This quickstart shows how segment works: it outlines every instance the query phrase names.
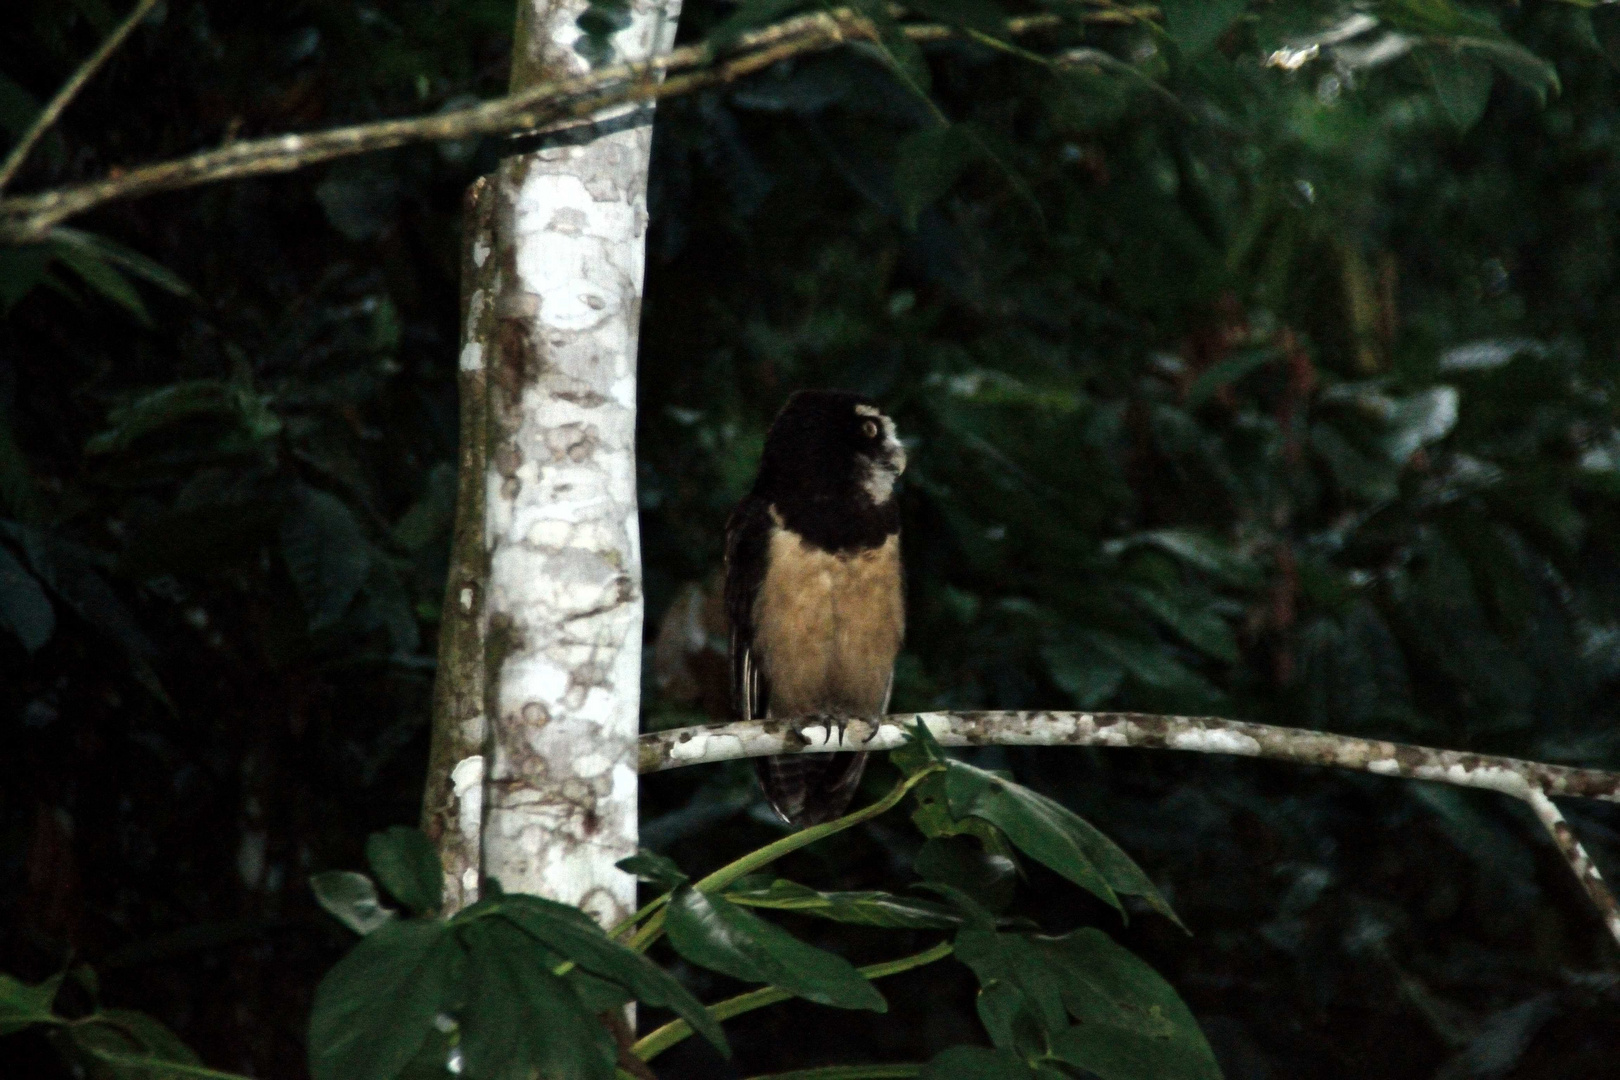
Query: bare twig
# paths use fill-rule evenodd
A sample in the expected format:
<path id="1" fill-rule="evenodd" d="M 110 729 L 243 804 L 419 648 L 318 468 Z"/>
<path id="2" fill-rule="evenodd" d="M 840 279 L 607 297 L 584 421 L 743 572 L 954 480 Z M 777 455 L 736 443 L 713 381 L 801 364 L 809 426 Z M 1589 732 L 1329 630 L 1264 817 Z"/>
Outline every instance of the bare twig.
<path id="1" fill-rule="evenodd" d="M 651 61 L 609 66 L 580 77 L 546 82 L 511 96 L 444 113 L 244 141 L 184 157 L 113 172 L 101 180 L 0 200 L 0 241 L 23 243 L 40 240 L 55 224 L 103 203 L 224 180 L 286 172 L 342 157 L 425 142 L 460 140 L 482 135 L 543 133 L 575 124 L 614 107 L 681 94 L 735 80 L 793 56 L 828 49 L 852 41 L 878 38 L 870 21 L 847 9 L 798 16 L 739 36 L 718 62 L 707 44 L 683 47 Z M 1008 34 L 1025 34 L 1058 27 L 1063 20 L 1054 14 L 1010 20 Z M 907 36 L 919 41 L 941 40 L 958 32 L 946 26 L 917 24 L 904 27 Z M 1119 18 L 1125 9 L 1107 8 L 1086 18 Z"/>
<path id="2" fill-rule="evenodd" d="M 851 720 L 842 728 L 825 717 L 710 724 L 641 735 L 638 768 L 643 774 L 691 764 L 797 752 L 831 752 L 856 746 L 878 751 L 902 745 L 906 731 L 920 721 L 946 746 L 1000 745 L 1097 746 L 1169 749 L 1242 756 L 1364 771 L 1384 776 L 1433 781 L 1503 793 L 1526 801 L 1544 824 L 1619 944 L 1620 906 L 1549 796 L 1570 796 L 1620 802 L 1620 773 L 1540 763 L 1507 757 L 1454 751 L 1217 718 L 1123 713 L 1038 711 L 896 714 L 877 720 Z"/>
<path id="3" fill-rule="evenodd" d="M 1554 842 L 1603 918 L 1612 935 L 1620 943 L 1620 905 L 1582 845 L 1574 835 L 1567 822 L 1548 796 L 1539 790 L 1532 790 L 1524 798 L 1550 834 Z"/>
<path id="4" fill-rule="evenodd" d="M 15 175 L 40 137 L 47 131 L 82 88 L 111 55 L 117 50 L 133 29 L 154 7 L 158 0 L 138 0 L 136 6 L 69 79 L 43 109 L 0 165 L 0 191 L 4 188 Z"/>

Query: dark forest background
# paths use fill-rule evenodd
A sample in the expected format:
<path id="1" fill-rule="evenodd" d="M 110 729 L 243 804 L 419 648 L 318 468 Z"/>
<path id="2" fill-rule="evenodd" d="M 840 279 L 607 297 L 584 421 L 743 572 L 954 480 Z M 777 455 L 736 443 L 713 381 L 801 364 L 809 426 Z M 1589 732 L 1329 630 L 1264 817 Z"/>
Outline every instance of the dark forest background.
<path id="1" fill-rule="evenodd" d="M 1211 714 L 1620 769 L 1620 11 L 1533 0 L 1472 8 L 1405 0 L 1370 7 L 1381 25 L 1290 70 L 1261 63 L 1287 40 L 1350 13 L 1322 3 L 1167 5 L 1173 39 L 1126 19 L 1031 41 L 1062 67 L 963 42 L 928 47 L 931 93 L 950 130 L 863 49 L 794 60 L 747 82 L 658 106 L 641 361 L 640 485 L 648 609 L 647 724 L 695 723 L 720 706 L 711 595 L 725 513 L 750 481 L 766 424 L 795 387 L 849 386 L 882 400 L 913 448 L 903 491 L 910 622 L 893 708 L 1101 707 Z M 368 831 L 418 818 L 453 479 L 459 213 L 463 189 L 511 147 L 484 139 L 369 156 L 280 178 L 217 185 L 100 209 L 43 244 L 0 253 L 0 970 L 34 982 L 74 962 L 93 966 L 104 1003 L 154 1013 L 214 1066 L 268 1078 L 304 1076 L 303 1034 L 314 986 L 352 939 L 312 901 L 309 873 L 358 866 Z M 1194 933 L 1145 914 L 1127 926 L 1035 865 L 1027 910 L 1050 927 L 1102 924 L 1161 970 L 1195 1010 L 1231 1079 L 1611 1076 L 1620 1057 L 1620 955 L 1557 853 L 1521 807 L 1481 793 L 1198 755 L 1044 749 L 979 755 L 1088 816 L 1143 863 Z M 510 48 L 511 0 L 168 2 L 92 83 L 18 177 L 18 192 L 239 138 L 428 111 L 503 92 Z M 732 1065 L 694 1041 L 660 1063 L 660 1075 L 718 1077 L 845 1060 L 914 1060 L 978 1034 L 969 975 L 929 967 L 889 982 L 890 1017 L 785 1003 L 734 1025 Z M 644 784 L 644 842 L 702 870 L 775 835 L 742 764 L 660 774 Z M 12 0 L 0 22 L 0 126 L 10 140 L 123 12 L 99 0 Z M 917 841 L 883 819 L 796 857 L 793 876 L 826 887 L 904 887 Z M 1572 801 L 1564 809 L 1603 867 L 1620 877 L 1620 811 Z M 41 1035 L 0 1038 L 0 1074 L 69 1076 Z M 902 946 L 846 927 L 794 926 L 864 962 Z M 697 38 L 731 9 L 692 0 L 681 33 Z M 1390 32 L 1417 44 L 1384 63 L 1372 50 Z M 1422 36 L 1464 32 L 1485 45 L 1459 51 Z M 68 1010 L 88 1003 L 82 980 L 63 991 Z M 686 971 L 706 999 L 724 980 Z"/>

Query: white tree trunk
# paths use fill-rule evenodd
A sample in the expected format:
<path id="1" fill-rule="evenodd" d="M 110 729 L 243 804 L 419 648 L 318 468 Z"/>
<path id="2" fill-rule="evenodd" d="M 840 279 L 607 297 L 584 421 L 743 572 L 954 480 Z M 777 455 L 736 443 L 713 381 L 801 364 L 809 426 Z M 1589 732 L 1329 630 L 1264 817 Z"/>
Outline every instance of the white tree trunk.
<path id="1" fill-rule="evenodd" d="M 469 214 L 468 227 L 487 219 L 490 239 L 475 242 L 461 369 L 480 371 L 487 386 L 481 531 L 488 572 L 484 595 L 459 591 L 453 564 L 446 613 L 463 599 L 480 606 L 485 718 L 436 716 L 434 766 L 426 815 L 446 857 L 453 907 L 473 902 L 479 871 L 509 890 L 535 893 L 582 907 L 607 926 L 634 909 L 635 881 L 613 865 L 636 850 L 638 781 L 636 767 L 643 612 L 635 475 L 636 347 L 642 289 L 651 104 L 620 111 L 533 153 L 506 161 L 478 198 L 492 200 L 488 214 Z M 573 48 L 582 1 L 520 0 L 512 88 L 587 70 Z M 636 0 L 630 25 L 614 38 L 618 59 L 635 61 L 672 47 L 679 0 Z M 462 823 L 482 815 L 482 848 L 473 867 Z M 481 724 L 486 730 L 481 754 L 455 753 Z M 474 674 L 441 664 L 440 679 L 468 682 Z"/>

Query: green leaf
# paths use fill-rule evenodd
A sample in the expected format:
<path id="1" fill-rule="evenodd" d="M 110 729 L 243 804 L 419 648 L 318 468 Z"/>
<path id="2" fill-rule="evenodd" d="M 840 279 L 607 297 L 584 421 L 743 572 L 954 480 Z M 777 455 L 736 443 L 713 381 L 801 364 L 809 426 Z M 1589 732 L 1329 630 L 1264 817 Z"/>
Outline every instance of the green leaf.
<path id="1" fill-rule="evenodd" d="M 228 1077 L 235 1075 L 201 1068 L 198 1056 L 175 1033 L 153 1017 L 133 1010 L 109 1009 L 100 1011 L 64 1030 L 74 1050 L 91 1069 L 92 1075 L 109 1075 L 120 1080 L 179 1080 L 192 1077 Z"/>
<path id="2" fill-rule="evenodd" d="M 960 925 L 962 919 L 948 908 L 933 902 L 896 896 L 882 892 L 821 892 L 791 881 L 777 879 L 767 886 L 737 889 L 724 892 L 724 898 L 735 904 L 751 907 L 793 911 L 844 923 L 905 929 L 951 928 Z"/>
<path id="3" fill-rule="evenodd" d="M 669 858 L 642 848 L 634 855 L 621 860 L 615 864 L 618 869 L 634 875 L 639 879 L 669 890 L 689 881 L 689 877 Z"/>
<path id="4" fill-rule="evenodd" d="M 62 972 L 31 987 L 8 975 L 0 974 L 0 1035 L 10 1034 L 38 1023 L 61 1023 L 51 1009 L 58 989 L 66 973 Z"/>
<path id="5" fill-rule="evenodd" d="M 1185 606 L 1157 591 L 1142 587 L 1131 587 L 1131 593 L 1139 605 L 1160 622 L 1184 640 L 1206 654 L 1229 663 L 1236 663 L 1240 657 L 1236 639 L 1226 621 L 1214 612 L 1207 609 Z"/>
<path id="6" fill-rule="evenodd" d="M 176 296 L 189 297 L 195 295 L 186 282 L 160 263 L 106 237 L 65 227 L 59 226 L 51 230 L 49 238 L 52 242 L 86 251 L 102 261 L 132 274 Z"/>
<path id="7" fill-rule="evenodd" d="M 1052 1051 L 1065 1062 L 1089 1070 L 1103 1080 L 1220 1080 L 1221 1073 L 1212 1052 L 1192 1015 L 1173 988 L 1148 965 L 1095 928 L 1083 928 L 1061 938 L 1041 940 L 1039 946 L 1058 976 L 1065 1007 L 1081 1022 L 1052 1038 Z"/>
<path id="8" fill-rule="evenodd" d="M 1558 93 L 1561 87 L 1557 71 L 1553 64 L 1506 37 L 1458 37 L 1450 40 L 1452 46 L 1484 57 L 1499 70 L 1532 92 L 1544 104 L 1549 92 Z"/>
<path id="9" fill-rule="evenodd" d="M 936 837 L 926 841 L 915 858 L 913 866 L 917 874 L 925 880 L 957 889 L 990 912 L 1003 912 L 1011 903 L 1015 895 L 1018 873 L 1017 863 L 1008 855 L 987 850 L 969 835 Z"/>
<path id="10" fill-rule="evenodd" d="M 964 1046 L 955 1046 L 947 1049 L 934 1057 L 918 1075 L 918 1080 L 1031 1080 L 1038 1077 L 1057 1077 L 1061 1075 L 1044 1068 L 1038 1070 L 1031 1067 L 1014 1050 Z"/>
<path id="11" fill-rule="evenodd" d="M 1438 52 L 1417 57 L 1430 78 L 1443 111 L 1459 132 L 1466 132 L 1474 127 L 1482 116 L 1488 102 L 1494 74 L 1489 64 L 1467 56 Z"/>
<path id="12" fill-rule="evenodd" d="M 16 635 L 30 654 L 38 651 L 52 636 L 55 626 L 54 608 L 37 579 L 24 568 L 5 546 L 0 545 L 0 625 Z"/>
<path id="13" fill-rule="evenodd" d="M 378 881 L 389 893 L 417 915 L 438 912 L 443 900 L 443 869 L 438 854 L 431 841 L 417 828 L 394 825 L 387 830 L 373 833 L 368 837 L 365 850 L 367 860 Z"/>
<path id="14" fill-rule="evenodd" d="M 1078 708 L 1087 709 L 1099 707 L 1116 693 L 1125 677 L 1124 669 L 1102 657 L 1098 651 L 1075 639 L 1066 638 L 1043 645 L 1042 653 L 1054 682 L 1061 689 L 1070 694 Z"/>
<path id="15" fill-rule="evenodd" d="M 905 7 L 918 14 L 946 24 L 978 31 L 991 36 L 1006 37 L 1008 16 L 1004 8 L 993 0 L 907 0 Z"/>
<path id="16" fill-rule="evenodd" d="M 313 1080 L 392 1080 L 415 1055 L 440 1015 L 449 1009 L 458 981 L 461 950 L 447 924 L 428 920 L 391 920 L 365 937 L 324 977 L 315 994 L 308 1037 L 310 1070 Z"/>
<path id="17" fill-rule="evenodd" d="M 1148 687 L 1202 697 L 1214 696 L 1214 688 L 1200 676 L 1172 658 L 1162 644 L 1156 641 L 1146 641 L 1100 632 L 1085 633 L 1085 640 L 1095 649 Z"/>
<path id="18" fill-rule="evenodd" d="M 877 30 L 879 41 L 876 48 L 903 84 L 916 94 L 926 95 L 931 84 L 930 72 L 919 46 L 904 34 L 903 29 L 890 13 L 886 0 L 853 0 L 851 7 L 870 20 Z"/>
<path id="19" fill-rule="evenodd" d="M 274 437 L 281 431 L 281 419 L 269 409 L 266 399 L 248 388 L 212 379 L 202 379 L 175 383 L 141 395 L 111 410 L 108 418 L 109 428 L 86 442 L 86 453 L 96 455 L 125 452 L 141 438 L 199 418 L 222 418 L 234 423 L 249 439 L 262 440 Z"/>
<path id="20" fill-rule="evenodd" d="M 150 316 L 138 292 L 128 279 L 100 253 L 83 244 L 53 235 L 46 242 L 46 246 L 54 257 L 74 271 L 91 289 L 129 312 L 143 325 L 153 325 Z"/>
<path id="21" fill-rule="evenodd" d="M 1111 541 L 1103 548 L 1107 554 L 1116 555 L 1138 545 L 1146 545 L 1158 548 L 1194 568 L 1209 574 L 1229 584 L 1242 587 L 1258 587 L 1264 584 L 1264 576 L 1259 566 L 1250 558 L 1232 550 L 1229 545 L 1205 533 L 1190 529 L 1171 528 L 1139 533 Z"/>
<path id="22" fill-rule="evenodd" d="M 509 894 L 492 903 L 490 910 L 506 918 L 542 944 L 590 973 L 621 985 L 647 1004 L 671 1009 L 724 1054 L 730 1055 L 725 1036 L 710 1012 L 675 979 L 644 956 L 612 940 L 591 918 L 576 908 L 529 894 Z M 484 905 L 477 905 L 464 914 L 475 917 Z"/>
<path id="23" fill-rule="evenodd" d="M 543 953 L 518 926 L 505 920 L 484 918 L 458 924 L 457 932 L 467 951 L 468 1000 L 461 1021 L 466 1074 L 479 1080 L 528 1080 L 541 1076 L 549 1080 L 611 1080 L 618 1051 L 610 1033 L 584 1007 L 570 986 L 547 967 Z"/>
<path id="24" fill-rule="evenodd" d="M 959 124 L 915 130 L 897 145 L 894 175 L 896 193 L 900 203 L 903 221 L 907 229 L 915 228 L 919 214 L 949 191 L 974 155 L 977 145 Z"/>
<path id="25" fill-rule="evenodd" d="M 1179 925 L 1180 921 L 1144 872 L 1106 836 L 1064 806 L 1029 789 L 959 761 L 951 761 L 945 782 L 951 812 L 959 817 L 974 815 L 995 824 L 1020 850 L 1123 912 L 1116 893 L 1136 894 Z"/>
<path id="26" fill-rule="evenodd" d="M 887 1006 L 881 994 L 843 958 L 804 943 L 779 928 L 722 899 L 711 897 L 687 885 L 677 889 L 668 907 L 668 933 L 671 944 L 686 960 L 745 981 L 770 984 L 811 1001 L 842 1008 L 886 1012 Z"/>
<path id="27" fill-rule="evenodd" d="M 1195 410 L 1210 401 L 1221 388 L 1239 382 L 1253 372 L 1279 358 L 1279 351 L 1271 346 L 1238 350 L 1202 371 L 1187 390 L 1185 405 L 1190 410 Z"/>
<path id="28" fill-rule="evenodd" d="M 282 554 L 308 614 L 311 631 L 330 626 L 344 615 L 370 573 L 371 549 L 349 509 L 336 496 L 300 484 L 282 520 L 280 531 Z"/>
<path id="29" fill-rule="evenodd" d="M 395 917 L 396 912 L 381 905 L 375 885 L 370 877 L 356 872 L 335 870 L 312 875 L 310 884 L 318 902 L 326 911 L 360 935 L 367 935 Z"/>
<path id="30" fill-rule="evenodd" d="M 1085 928 L 1059 938 L 968 929 L 958 934 L 954 953 L 974 971 L 981 984 L 980 1015 L 999 1046 L 1049 1046 L 1063 1061 L 1090 1070 L 1104 1080 L 1218 1080 L 1220 1074 L 1212 1054 L 1193 1017 L 1172 988 L 1147 965 L 1094 928 Z M 1019 1025 L 1034 1025 L 1037 1031 L 1019 1031 Z"/>
<path id="31" fill-rule="evenodd" d="M 1213 47 L 1224 32 L 1244 12 L 1245 0 L 1161 0 L 1160 8 L 1163 12 L 1167 33 L 1187 55 L 1197 55 Z"/>

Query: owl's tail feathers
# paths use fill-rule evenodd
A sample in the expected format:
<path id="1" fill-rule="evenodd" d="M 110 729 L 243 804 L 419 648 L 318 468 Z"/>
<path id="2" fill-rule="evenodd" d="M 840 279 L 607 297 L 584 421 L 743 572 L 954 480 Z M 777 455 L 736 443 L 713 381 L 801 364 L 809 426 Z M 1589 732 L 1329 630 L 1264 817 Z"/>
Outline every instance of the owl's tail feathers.
<path id="1" fill-rule="evenodd" d="M 843 815 L 857 788 L 866 764 L 867 753 L 863 752 L 807 753 L 756 758 L 755 764 L 765 795 L 775 812 L 790 826 L 801 828 L 826 822 Z"/>

